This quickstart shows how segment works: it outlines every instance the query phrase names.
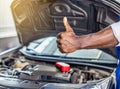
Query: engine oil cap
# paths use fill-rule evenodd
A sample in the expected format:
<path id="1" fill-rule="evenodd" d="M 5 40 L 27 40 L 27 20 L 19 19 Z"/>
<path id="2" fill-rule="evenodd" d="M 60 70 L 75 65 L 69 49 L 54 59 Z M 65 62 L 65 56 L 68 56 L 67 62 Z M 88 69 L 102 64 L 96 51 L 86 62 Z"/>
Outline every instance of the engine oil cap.
<path id="1" fill-rule="evenodd" d="M 63 72 L 69 72 L 70 70 L 70 65 L 66 63 L 62 62 L 56 62 L 56 66 L 59 68 L 61 68 L 59 69 Z"/>

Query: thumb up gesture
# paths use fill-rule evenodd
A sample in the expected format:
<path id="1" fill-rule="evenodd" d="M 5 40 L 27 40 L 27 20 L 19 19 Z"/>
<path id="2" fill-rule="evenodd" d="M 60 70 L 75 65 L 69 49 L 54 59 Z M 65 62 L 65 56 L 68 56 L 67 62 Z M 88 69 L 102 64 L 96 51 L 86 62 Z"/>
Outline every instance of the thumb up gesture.
<path id="1" fill-rule="evenodd" d="M 70 25 L 69 24 L 67 20 L 67 17 L 64 17 L 63 20 L 64 25 L 67 33 L 72 32 L 74 35 L 74 32 Z"/>
<path id="2" fill-rule="evenodd" d="M 76 35 L 75 34 L 73 30 L 69 24 L 67 20 L 67 17 L 65 17 L 64 16 L 63 21 L 66 31 L 64 32 L 59 33 L 57 37 L 57 43 L 59 50 L 63 53 L 68 53 L 76 51 L 78 48 L 79 50 L 79 44 L 80 46 L 79 41 L 79 37 Z"/>

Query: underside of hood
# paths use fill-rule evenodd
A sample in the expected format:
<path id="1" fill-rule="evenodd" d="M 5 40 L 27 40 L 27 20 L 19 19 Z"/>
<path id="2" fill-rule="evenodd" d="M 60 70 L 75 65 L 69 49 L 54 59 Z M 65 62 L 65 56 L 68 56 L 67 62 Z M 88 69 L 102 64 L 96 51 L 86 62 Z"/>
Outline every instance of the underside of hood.
<path id="1" fill-rule="evenodd" d="M 68 19 L 68 23 L 69 22 L 71 26 L 74 30 L 76 34 L 81 35 L 96 32 L 105 27 L 113 23 L 118 21 L 120 19 L 118 19 L 120 11 L 120 7 L 118 3 L 114 1 L 110 0 L 14 0 L 11 6 L 12 11 L 16 27 L 20 41 L 21 44 L 26 45 L 30 42 L 34 40 L 48 36 L 55 36 L 60 32 L 65 31 L 65 29 L 63 25 L 63 18 L 65 15 Z"/>

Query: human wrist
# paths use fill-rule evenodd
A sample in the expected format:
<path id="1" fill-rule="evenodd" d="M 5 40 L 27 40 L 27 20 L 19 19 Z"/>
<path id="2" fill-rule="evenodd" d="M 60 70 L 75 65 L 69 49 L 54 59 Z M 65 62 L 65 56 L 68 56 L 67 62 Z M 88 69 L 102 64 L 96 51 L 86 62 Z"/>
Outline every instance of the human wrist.
<path id="1" fill-rule="evenodd" d="M 83 42 L 84 38 L 83 36 L 76 36 L 76 46 L 77 50 L 82 49 L 84 49 L 84 42 L 83 44 L 84 40 Z"/>
<path id="2" fill-rule="evenodd" d="M 91 43 L 88 41 L 90 41 L 89 37 L 90 39 L 90 35 L 82 35 L 84 36 L 79 36 L 78 38 L 78 42 L 79 46 L 78 44 L 78 49 L 85 49 L 89 48 L 89 47 Z"/>

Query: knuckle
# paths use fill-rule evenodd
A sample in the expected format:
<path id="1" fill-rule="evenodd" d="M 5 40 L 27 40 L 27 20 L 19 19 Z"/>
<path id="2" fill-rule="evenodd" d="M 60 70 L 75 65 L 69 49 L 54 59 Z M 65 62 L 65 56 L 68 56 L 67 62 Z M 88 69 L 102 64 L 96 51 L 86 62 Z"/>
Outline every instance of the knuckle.
<path id="1" fill-rule="evenodd" d="M 68 50 L 66 49 L 64 49 L 64 53 L 68 53 Z"/>
<path id="2" fill-rule="evenodd" d="M 63 49 L 59 48 L 59 51 L 62 53 L 64 53 Z"/>
<path id="3" fill-rule="evenodd" d="M 60 43 L 63 48 L 65 44 L 65 40 L 61 40 L 63 39 L 59 40 L 59 45 Z"/>
<path id="4" fill-rule="evenodd" d="M 67 52 L 66 46 L 62 45 L 59 45 L 58 47 L 60 52 L 65 53 Z"/>
<path id="5" fill-rule="evenodd" d="M 64 32 L 60 32 L 59 34 L 58 32 L 57 38 L 61 38 L 61 36 L 63 33 Z"/>
<path id="6" fill-rule="evenodd" d="M 65 36 L 63 32 L 61 35 L 61 38 L 65 38 L 63 37 Z"/>

